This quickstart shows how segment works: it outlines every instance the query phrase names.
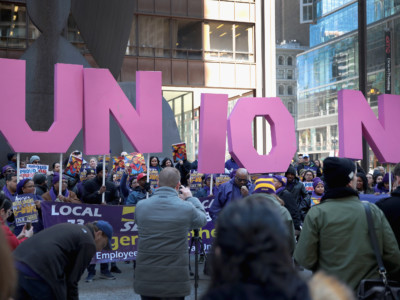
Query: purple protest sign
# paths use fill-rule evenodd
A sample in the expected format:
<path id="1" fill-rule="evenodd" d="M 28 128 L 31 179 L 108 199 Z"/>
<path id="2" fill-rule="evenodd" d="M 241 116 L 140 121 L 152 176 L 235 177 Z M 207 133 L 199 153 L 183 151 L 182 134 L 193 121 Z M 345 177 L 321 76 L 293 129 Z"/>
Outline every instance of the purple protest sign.
<path id="1" fill-rule="evenodd" d="M 96 252 L 95 256 L 91 263 L 126 261 L 135 259 L 137 254 L 137 246 L 138 234 L 136 225 L 134 219 L 135 206 L 116 206 L 98 205 L 78 204 L 43 201 L 41 205 L 44 227 L 46 228 L 59 223 L 85 224 L 89 222 L 100 220 L 106 220 L 111 224 L 114 230 L 111 251 Z M 200 199 L 206 211 L 208 224 L 199 230 L 199 234 L 204 244 L 206 252 L 210 251 L 213 239 L 216 233 L 214 226 L 208 214 L 208 210 L 212 203 L 213 197 Z M 188 241 L 189 245 L 194 232 L 192 231 L 188 233 Z M 190 250 L 194 251 L 194 247 Z"/>
<path id="2" fill-rule="evenodd" d="M 97 205 L 77 204 L 54 202 L 49 202 L 43 201 L 41 205 L 42 209 L 43 223 L 45 228 L 49 227 L 56 224 L 69 222 L 75 224 L 83 224 L 99 220 L 107 220 L 114 228 L 112 244 L 112 250 L 108 251 L 96 252 L 95 256 L 92 261 L 93 263 L 130 260 L 135 259 L 137 252 L 137 243 L 138 235 L 134 218 L 135 206 L 115 206 Z"/>

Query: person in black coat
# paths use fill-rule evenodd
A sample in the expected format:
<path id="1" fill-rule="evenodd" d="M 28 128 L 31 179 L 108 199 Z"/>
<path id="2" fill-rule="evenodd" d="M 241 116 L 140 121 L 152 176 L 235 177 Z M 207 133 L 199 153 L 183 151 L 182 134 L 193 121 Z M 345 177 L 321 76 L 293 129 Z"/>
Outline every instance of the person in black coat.
<path id="1" fill-rule="evenodd" d="M 400 248 L 400 162 L 395 167 L 393 173 L 395 179 L 395 183 L 399 186 L 391 193 L 391 197 L 386 198 L 382 199 L 375 203 L 384 213 L 394 233 Z"/>
<path id="2" fill-rule="evenodd" d="M 278 175 L 274 175 L 273 177 L 274 179 L 274 183 L 276 191 L 276 195 L 283 200 L 285 204 L 284 206 L 286 207 L 290 214 L 293 220 L 294 227 L 296 232 L 296 236 L 298 236 L 299 232 L 301 229 L 301 219 L 299 211 L 297 207 L 297 203 L 295 198 L 289 191 L 285 189 L 287 180 L 287 178 Z"/>
<path id="3" fill-rule="evenodd" d="M 190 172 L 192 165 L 188 160 L 184 159 L 185 160 L 181 160 L 174 166 L 179 170 L 181 177 L 181 184 L 184 186 L 188 186 L 188 176 Z"/>
<path id="4" fill-rule="evenodd" d="M 99 220 L 99 221 L 82 225 L 66 223 L 57 224 L 46 229 L 36 234 L 19 245 L 14 252 L 15 266 L 19 273 L 17 295 L 16 299 L 79 299 L 78 288 L 78 283 L 82 274 L 96 252 L 105 248 L 110 249 L 113 232 L 113 228 L 108 222 Z"/>
<path id="5" fill-rule="evenodd" d="M 285 174 L 285 176 L 287 179 L 286 190 L 290 192 L 296 201 L 297 207 L 300 213 L 305 210 L 306 207 L 309 207 L 309 203 L 310 201 L 309 196 L 302 182 L 300 182 L 298 178 L 296 176 L 296 171 L 295 169 L 291 164 Z M 302 221 L 303 219 L 304 221 L 305 214 L 301 214 Z"/>

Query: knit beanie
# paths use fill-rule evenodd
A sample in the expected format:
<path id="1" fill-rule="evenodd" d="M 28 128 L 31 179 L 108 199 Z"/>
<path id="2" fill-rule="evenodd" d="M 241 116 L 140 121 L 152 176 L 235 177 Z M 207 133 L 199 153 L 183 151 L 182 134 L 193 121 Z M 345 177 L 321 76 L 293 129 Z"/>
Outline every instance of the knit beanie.
<path id="1" fill-rule="evenodd" d="M 275 189 L 273 177 L 269 176 L 260 176 L 255 182 L 255 187 L 253 193 L 262 193 L 275 194 Z"/>
<path id="2" fill-rule="evenodd" d="M 324 174 L 324 179 L 326 184 L 329 188 L 344 187 L 354 178 L 356 169 L 355 163 L 349 159 L 345 158 L 329 157 L 324 160 L 323 172 Z"/>
<path id="3" fill-rule="evenodd" d="M 27 178 L 25 179 L 24 179 L 20 181 L 19 182 L 17 185 L 17 193 L 18 195 L 23 194 L 23 193 L 22 189 L 26 182 L 30 180 L 32 180 Z"/>
<path id="4" fill-rule="evenodd" d="M 282 185 L 284 187 L 285 187 L 287 182 L 287 178 L 283 176 L 277 175 L 273 175 L 273 179 L 274 178 L 279 181 Z"/>
<path id="5" fill-rule="evenodd" d="M 34 155 L 30 157 L 30 162 L 31 164 L 36 160 L 40 161 L 40 157 L 36 155 Z"/>
<path id="6" fill-rule="evenodd" d="M 386 173 L 383 178 L 382 181 L 384 183 L 389 183 L 389 173 Z M 391 181 L 393 184 L 394 180 L 394 176 L 392 172 L 391 174 Z"/>
<path id="7" fill-rule="evenodd" d="M 96 172 L 98 175 L 98 173 L 103 171 L 103 163 L 99 163 L 96 167 Z M 108 167 L 106 165 L 105 170 L 108 171 Z"/>
<path id="8" fill-rule="evenodd" d="M 313 179 L 313 186 L 314 190 L 317 186 L 317 185 L 321 183 L 323 186 L 324 184 L 324 182 L 318 177 L 317 177 Z"/>

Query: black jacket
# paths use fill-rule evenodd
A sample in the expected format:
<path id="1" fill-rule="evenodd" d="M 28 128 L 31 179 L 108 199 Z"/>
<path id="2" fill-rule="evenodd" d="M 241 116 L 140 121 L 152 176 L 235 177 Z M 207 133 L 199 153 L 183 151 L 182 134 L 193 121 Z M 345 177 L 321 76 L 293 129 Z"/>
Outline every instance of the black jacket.
<path id="1" fill-rule="evenodd" d="M 83 185 L 83 195 L 82 199 L 83 203 L 92 204 L 102 204 L 102 195 L 98 193 L 102 185 L 102 179 L 96 177 L 92 179 L 87 181 Z M 117 189 L 114 183 L 106 179 L 105 184 L 106 188 L 105 197 L 105 203 L 112 205 L 119 205 L 119 199 Z"/>
<path id="2" fill-rule="evenodd" d="M 28 266 L 52 287 L 56 299 L 79 299 L 78 290 L 78 283 L 87 266 L 96 252 L 96 246 L 94 240 L 94 233 L 90 228 L 81 225 L 66 223 L 62 223 L 50 227 L 36 234 L 19 245 L 13 253 L 15 260 Z"/>
<path id="3" fill-rule="evenodd" d="M 188 176 L 190 172 L 192 164 L 187 160 L 183 160 L 183 164 L 182 165 L 178 162 L 175 166 L 179 171 L 181 176 L 181 184 L 185 186 L 188 186 Z"/>
<path id="4" fill-rule="evenodd" d="M 300 230 L 301 223 L 301 219 L 299 211 L 297 205 L 296 198 L 288 191 L 284 189 L 282 191 L 277 194 L 284 202 L 287 209 L 292 217 L 295 230 Z"/>
<path id="5" fill-rule="evenodd" d="M 383 199 L 382 199 L 375 203 L 384 213 L 394 233 L 398 243 L 398 244 L 400 248 L 400 187 L 398 187 L 392 192 L 391 197 L 390 197 Z"/>

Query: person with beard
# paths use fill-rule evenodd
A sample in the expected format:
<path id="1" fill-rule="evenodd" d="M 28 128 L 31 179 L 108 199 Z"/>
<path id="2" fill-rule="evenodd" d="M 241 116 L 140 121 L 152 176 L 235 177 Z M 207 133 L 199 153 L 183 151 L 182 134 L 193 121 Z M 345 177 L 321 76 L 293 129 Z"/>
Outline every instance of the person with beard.
<path id="1" fill-rule="evenodd" d="M 329 157 L 324 160 L 323 174 L 326 185 L 326 191 L 319 204 L 311 207 L 305 219 L 300 237 L 294 253 L 295 261 L 305 268 L 314 271 L 321 270 L 340 279 L 354 290 L 358 288 L 361 279 L 379 278 L 377 263 L 368 232 L 368 226 L 365 208 L 356 190 L 357 179 L 355 164 L 349 159 L 334 157 Z M 392 230 L 382 211 L 376 205 L 368 203 L 370 208 L 384 265 L 386 269 L 388 278 L 392 280 L 398 280 L 400 273 L 400 251 Z"/>

